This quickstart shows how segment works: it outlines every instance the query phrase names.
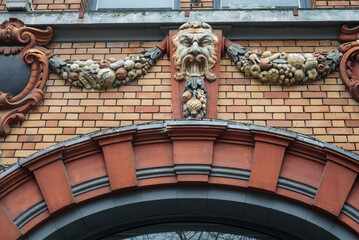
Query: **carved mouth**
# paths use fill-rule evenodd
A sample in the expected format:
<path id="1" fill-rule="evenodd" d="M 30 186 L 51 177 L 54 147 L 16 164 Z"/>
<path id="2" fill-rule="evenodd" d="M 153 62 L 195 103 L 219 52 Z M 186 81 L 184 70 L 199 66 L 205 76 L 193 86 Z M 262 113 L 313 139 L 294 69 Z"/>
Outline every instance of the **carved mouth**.
<path id="1" fill-rule="evenodd" d="M 208 61 L 206 57 L 202 54 L 196 55 L 198 56 L 193 56 L 191 53 L 183 58 L 182 65 L 183 67 L 184 65 L 186 75 L 192 77 L 197 76 L 199 77 L 204 75 L 204 71 L 206 70 L 206 66 L 208 66 Z"/>
<path id="2" fill-rule="evenodd" d="M 175 79 L 179 81 L 184 79 L 187 77 L 203 77 L 207 79 L 208 81 L 212 81 L 216 79 L 216 75 L 212 72 L 210 70 L 208 67 L 209 63 L 208 64 L 208 59 L 203 54 L 199 54 L 195 56 L 191 54 L 187 54 L 183 59 L 182 62 L 182 66 L 180 70 L 180 72 L 175 73 Z"/>

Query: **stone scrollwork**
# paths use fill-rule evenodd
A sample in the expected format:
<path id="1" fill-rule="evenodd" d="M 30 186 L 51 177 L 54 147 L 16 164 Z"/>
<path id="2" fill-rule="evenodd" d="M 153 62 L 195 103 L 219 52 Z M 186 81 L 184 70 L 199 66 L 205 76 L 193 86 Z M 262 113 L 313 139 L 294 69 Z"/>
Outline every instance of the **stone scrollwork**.
<path id="1" fill-rule="evenodd" d="M 226 38 L 224 42 L 225 49 L 232 61 L 237 67 L 242 72 L 248 77 L 259 79 L 264 82 L 276 83 L 283 85 L 288 85 L 304 83 L 308 81 L 323 79 L 332 72 L 338 70 L 343 55 L 337 48 L 327 53 L 323 53 L 315 52 L 311 54 L 308 53 L 303 55 L 295 53 L 288 54 L 284 52 L 278 53 L 272 53 L 269 51 L 262 52 L 259 50 L 253 50 L 233 43 Z"/>
<path id="2" fill-rule="evenodd" d="M 51 40 L 53 36 L 53 31 L 51 27 L 47 27 L 46 30 L 42 30 L 25 26 L 23 21 L 15 17 L 11 17 L 8 21 L 4 21 L 0 27 L 0 57 L 3 61 L 0 70 L 1 77 L 0 80 L 0 135 L 9 135 L 11 128 L 11 124 L 17 121 L 21 122 L 25 120 L 25 114 L 40 102 L 43 98 L 44 94 L 43 90 L 47 81 L 48 73 L 48 58 L 52 56 L 49 51 L 41 46 L 47 45 Z"/>
<path id="3" fill-rule="evenodd" d="M 154 47 L 135 56 L 130 56 L 123 59 L 116 59 L 112 58 L 99 61 L 94 61 L 90 59 L 86 61 L 74 61 L 60 58 L 59 56 L 53 56 L 50 60 L 50 68 L 56 73 L 71 84 L 72 86 L 79 87 L 84 87 L 87 89 L 102 89 L 108 87 L 116 87 L 127 84 L 128 82 L 136 79 L 140 76 L 146 74 L 149 68 L 155 65 L 157 59 L 161 57 L 166 52 L 167 46 L 167 38 L 165 38 L 162 43 Z"/>
<path id="4" fill-rule="evenodd" d="M 341 30 L 341 34 L 339 40 L 340 41 L 345 43 L 338 47 L 339 51 L 343 53 L 343 57 L 340 66 L 340 75 L 343 82 L 346 87 L 354 99 L 359 103 L 359 39 L 358 35 L 359 31 L 359 26 L 353 28 L 349 28 L 344 25 Z"/>
<path id="5" fill-rule="evenodd" d="M 200 22 L 190 22 L 184 24 L 180 27 L 177 35 L 172 39 L 174 47 L 174 54 L 173 59 L 175 68 L 179 71 L 174 75 L 174 79 L 178 81 L 186 80 L 184 91 L 182 96 L 183 104 L 183 116 L 187 118 L 202 118 L 205 116 L 207 108 L 207 93 L 204 80 L 211 81 L 216 80 L 217 76 L 211 71 L 217 60 L 217 55 L 216 51 L 218 43 L 217 37 L 213 34 L 211 26 L 206 23 Z"/>

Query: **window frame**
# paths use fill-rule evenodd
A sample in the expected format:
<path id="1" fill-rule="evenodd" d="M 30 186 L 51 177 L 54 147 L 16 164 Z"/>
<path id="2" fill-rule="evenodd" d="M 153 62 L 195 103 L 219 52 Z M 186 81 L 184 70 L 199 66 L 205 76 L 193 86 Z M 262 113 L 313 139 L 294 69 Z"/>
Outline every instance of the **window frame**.
<path id="1" fill-rule="evenodd" d="M 310 0 L 298 0 L 299 5 L 298 8 L 311 8 Z M 223 9 L 222 6 L 222 0 L 213 0 L 213 3 L 214 9 Z M 273 8 L 276 9 L 281 9 L 282 7 L 277 7 L 279 8 Z M 245 9 L 251 9 L 249 8 L 242 8 Z M 290 8 L 288 7 L 283 7 L 284 8 Z M 232 9 L 230 8 L 225 8 L 228 9 Z M 268 8 L 264 8 L 262 9 L 266 9 Z"/>
<path id="2" fill-rule="evenodd" d="M 101 0 L 88 0 L 87 5 L 87 11 L 110 10 L 156 10 L 154 9 L 163 10 L 169 10 L 180 9 L 180 0 L 171 0 L 172 2 L 172 7 L 171 9 L 167 8 L 122 8 L 118 7 L 110 8 L 98 8 L 99 2 Z"/>

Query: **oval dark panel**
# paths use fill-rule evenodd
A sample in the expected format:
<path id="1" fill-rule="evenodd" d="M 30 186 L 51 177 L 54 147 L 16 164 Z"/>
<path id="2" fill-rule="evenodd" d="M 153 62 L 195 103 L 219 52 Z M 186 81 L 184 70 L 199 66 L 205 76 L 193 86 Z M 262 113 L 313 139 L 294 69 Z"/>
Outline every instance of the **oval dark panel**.
<path id="1" fill-rule="evenodd" d="M 19 60 L 19 54 L 14 55 L 10 55 L 6 56 L 4 55 L 0 55 L 0 92 L 9 93 L 13 96 L 18 95 L 26 86 L 29 80 L 31 72 L 30 66 L 24 63 Z"/>

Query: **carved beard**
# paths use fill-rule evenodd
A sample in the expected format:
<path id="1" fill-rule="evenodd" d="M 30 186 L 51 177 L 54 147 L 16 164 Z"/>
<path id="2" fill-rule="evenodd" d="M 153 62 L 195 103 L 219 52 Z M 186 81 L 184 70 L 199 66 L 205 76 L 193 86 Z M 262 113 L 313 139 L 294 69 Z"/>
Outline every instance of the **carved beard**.
<path id="1" fill-rule="evenodd" d="M 213 45 L 209 45 L 201 48 L 200 49 L 199 53 L 195 55 L 194 56 L 201 54 L 204 55 L 207 60 L 209 64 L 209 68 L 211 68 L 215 65 L 216 61 L 216 58 L 213 52 L 214 52 Z M 175 65 L 177 69 L 180 69 L 184 59 L 187 55 L 194 55 L 188 52 L 190 52 L 190 50 L 189 48 L 182 45 L 179 45 L 177 49 L 176 54 L 178 57 L 175 62 Z"/>

